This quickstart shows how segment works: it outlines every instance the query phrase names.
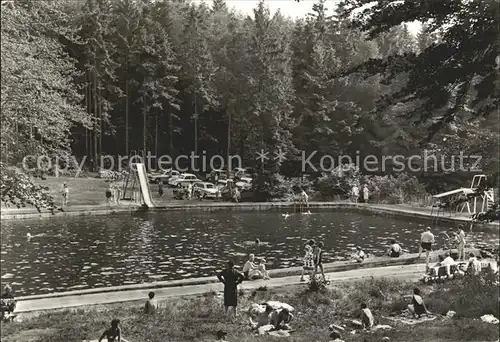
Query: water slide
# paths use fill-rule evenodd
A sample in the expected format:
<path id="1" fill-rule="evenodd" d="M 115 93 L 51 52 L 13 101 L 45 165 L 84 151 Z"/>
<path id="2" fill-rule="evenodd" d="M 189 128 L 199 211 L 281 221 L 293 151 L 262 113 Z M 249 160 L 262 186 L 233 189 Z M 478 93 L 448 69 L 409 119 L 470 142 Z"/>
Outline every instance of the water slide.
<path id="1" fill-rule="evenodd" d="M 145 205 L 150 208 L 154 207 L 154 205 L 152 201 L 151 194 L 148 181 L 145 165 L 142 163 L 138 163 L 136 164 L 138 179 L 139 177 L 139 182 L 142 195 L 144 202 Z"/>
<path id="2" fill-rule="evenodd" d="M 469 188 L 461 188 L 453 190 L 438 194 L 433 196 L 435 198 L 441 198 L 456 194 L 461 194 L 459 193 L 465 194 L 469 194 L 474 192 L 474 190 Z"/>

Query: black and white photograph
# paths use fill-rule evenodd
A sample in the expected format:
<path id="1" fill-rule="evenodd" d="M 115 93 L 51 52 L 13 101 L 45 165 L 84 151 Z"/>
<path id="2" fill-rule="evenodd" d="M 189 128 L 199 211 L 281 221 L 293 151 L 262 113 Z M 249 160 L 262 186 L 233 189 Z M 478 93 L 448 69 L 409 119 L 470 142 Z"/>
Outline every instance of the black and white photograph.
<path id="1" fill-rule="evenodd" d="M 500 342 L 500 277 L 498 271 L 500 236 L 500 0 L 1 0 L 0 210 L 1 214 L 0 273 L 1 342 Z"/>

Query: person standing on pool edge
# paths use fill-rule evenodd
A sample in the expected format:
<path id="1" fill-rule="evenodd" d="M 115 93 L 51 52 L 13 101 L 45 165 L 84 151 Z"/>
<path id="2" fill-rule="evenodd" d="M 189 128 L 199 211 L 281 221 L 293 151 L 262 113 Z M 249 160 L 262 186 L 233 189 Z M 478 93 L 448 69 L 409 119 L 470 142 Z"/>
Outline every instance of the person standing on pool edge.
<path id="1" fill-rule="evenodd" d="M 420 245 L 418 259 L 420 258 L 423 251 L 425 250 L 426 252 L 426 268 L 428 268 L 430 256 L 430 253 L 432 249 L 432 245 L 435 241 L 435 238 L 431 231 L 431 227 L 429 225 L 421 235 L 421 243 Z"/>
<path id="2" fill-rule="evenodd" d="M 319 242 L 317 246 L 315 247 L 314 248 L 314 253 L 313 251 L 314 257 L 314 270 L 311 276 L 311 279 L 315 279 L 315 276 L 319 267 L 320 268 L 324 283 L 326 280 L 322 263 L 322 257 L 323 251 L 322 249 L 324 246 L 323 242 Z"/>
<path id="3" fill-rule="evenodd" d="M 224 285 L 224 303 L 226 314 L 229 307 L 233 307 L 234 312 L 236 316 L 238 292 L 237 294 L 237 285 L 241 284 L 244 279 L 244 275 L 234 269 L 234 263 L 231 261 L 227 261 L 227 268 L 219 273 L 217 277 Z"/>
<path id="4" fill-rule="evenodd" d="M 458 255 L 458 260 L 465 260 L 465 233 L 463 229 L 465 227 L 461 224 L 460 224 L 457 229 L 458 229 L 457 239 L 458 247 L 457 245 Z"/>

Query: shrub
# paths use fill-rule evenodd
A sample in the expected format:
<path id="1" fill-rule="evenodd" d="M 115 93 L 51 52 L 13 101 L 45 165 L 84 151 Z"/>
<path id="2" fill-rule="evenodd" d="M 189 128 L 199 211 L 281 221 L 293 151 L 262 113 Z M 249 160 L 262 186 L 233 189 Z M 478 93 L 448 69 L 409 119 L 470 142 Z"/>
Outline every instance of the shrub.
<path id="1" fill-rule="evenodd" d="M 335 197 L 339 197 L 344 198 L 348 197 L 351 189 L 355 184 L 359 184 L 360 180 L 360 176 L 359 169 L 353 164 L 349 164 L 345 165 L 340 165 L 328 173 L 323 173 L 316 181 L 315 188 L 321 195 L 324 199 L 331 199 Z"/>
<path id="2" fill-rule="evenodd" d="M 384 176 L 375 176 L 367 177 L 366 182 L 372 198 L 381 203 L 396 204 L 417 202 L 424 197 L 428 196 L 424 185 L 420 183 L 416 177 L 403 173 L 395 176 L 390 175 Z"/>

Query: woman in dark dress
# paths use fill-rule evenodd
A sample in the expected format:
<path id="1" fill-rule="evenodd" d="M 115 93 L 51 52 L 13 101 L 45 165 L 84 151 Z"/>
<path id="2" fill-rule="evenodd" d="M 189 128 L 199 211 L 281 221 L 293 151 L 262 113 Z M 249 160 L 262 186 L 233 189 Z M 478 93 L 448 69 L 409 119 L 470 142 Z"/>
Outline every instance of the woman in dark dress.
<path id="1" fill-rule="evenodd" d="M 226 313 L 229 307 L 233 307 L 235 313 L 236 313 L 237 301 L 237 286 L 244 281 L 244 275 L 234 269 L 234 264 L 231 260 L 227 264 L 227 268 L 219 273 L 217 276 L 219 280 L 224 284 L 224 304 Z"/>

